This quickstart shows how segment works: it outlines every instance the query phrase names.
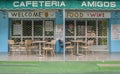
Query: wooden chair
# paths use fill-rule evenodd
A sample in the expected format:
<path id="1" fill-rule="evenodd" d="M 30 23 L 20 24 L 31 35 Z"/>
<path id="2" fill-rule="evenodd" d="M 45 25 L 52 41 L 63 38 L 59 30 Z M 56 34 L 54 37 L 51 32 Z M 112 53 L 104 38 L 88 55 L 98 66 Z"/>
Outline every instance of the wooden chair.
<path id="1" fill-rule="evenodd" d="M 9 48 L 10 48 L 9 53 L 10 55 L 12 53 L 14 55 L 17 53 L 15 52 L 19 52 L 20 55 L 20 52 L 19 45 L 15 45 L 15 44 L 14 40 L 8 40 Z"/>
<path id="2" fill-rule="evenodd" d="M 43 54 L 46 56 L 48 56 L 48 52 L 50 52 L 52 56 L 55 56 L 54 48 L 55 44 L 55 41 L 53 40 L 50 42 L 46 42 L 43 47 L 42 50 L 43 48 Z"/>
<path id="3" fill-rule="evenodd" d="M 82 54 L 85 50 L 85 54 L 87 57 L 88 53 L 88 52 L 92 51 L 90 49 L 93 45 L 94 44 L 94 40 L 89 40 L 86 42 L 88 43 L 82 46 L 79 47 L 82 48 Z"/>
<path id="4" fill-rule="evenodd" d="M 21 51 L 23 52 L 23 50 L 26 54 L 27 55 L 31 55 L 32 49 L 37 49 L 39 47 L 37 46 L 33 46 L 32 44 L 32 40 L 25 40 L 24 45 L 22 46 L 20 46 Z"/>
<path id="5" fill-rule="evenodd" d="M 73 53 L 74 45 L 73 47 L 71 42 L 67 42 L 65 43 L 66 47 L 65 45 L 65 51 L 70 51 L 71 55 L 73 55 Z"/>
<path id="6" fill-rule="evenodd" d="M 25 40 L 25 45 L 24 43 L 25 46 L 27 55 L 31 55 L 32 49 L 38 49 L 38 46 L 34 45 L 32 45 L 32 40 Z"/>

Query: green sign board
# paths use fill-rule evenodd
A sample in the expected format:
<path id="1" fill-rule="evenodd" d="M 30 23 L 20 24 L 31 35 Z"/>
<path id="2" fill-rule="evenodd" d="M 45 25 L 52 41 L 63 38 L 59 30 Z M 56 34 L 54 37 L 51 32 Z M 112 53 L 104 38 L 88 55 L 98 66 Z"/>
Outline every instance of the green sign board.
<path id="1" fill-rule="evenodd" d="M 86 10 L 90 9 L 88 10 L 94 10 L 92 9 L 97 10 L 120 10 L 120 1 L 116 0 L 110 0 L 112 1 L 108 0 L 103 0 L 105 1 L 99 0 L 100 1 L 96 0 L 80 0 L 82 1 L 76 0 L 62 0 L 64 1 L 60 0 L 48 0 L 50 1 L 46 0 L 41 0 L 43 1 L 39 0 L 32 0 L 34 1 L 30 0 L 4 0 L 0 1 L 0 9 L 9 9 L 7 10 L 11 9 L 15 10 L 13 9 L 64 9 L 62 8 L 69 9 L 81 9 Z"/>

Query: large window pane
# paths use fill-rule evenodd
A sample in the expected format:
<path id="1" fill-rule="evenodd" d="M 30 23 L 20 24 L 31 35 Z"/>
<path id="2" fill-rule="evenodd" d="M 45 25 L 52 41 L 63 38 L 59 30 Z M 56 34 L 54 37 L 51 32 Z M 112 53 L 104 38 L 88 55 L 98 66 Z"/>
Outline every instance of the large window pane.
<path id="1" fill-rule="evenodd" d="M 99 38 L 98 41 L 98 45 L 107 45 L 107 38 Z"/>
<path id="2" fill-rule="evenodd" d="M 98 36 L 107 36 L 107 21 L 103 20 L 99 21 L 98 22 Z"/>
<path id="3" fill-rule="evenodd" d="M 75 35 L 80 36 L 85 36 L 85 21 L 76 21 L 76 28 L 77 32 L 76 30 L 77 34 Z"/>
<path id="4" fill-rule="evenodd" d="M 96 34 L 95 35 L 96 31 L 96 21 L 94 20 L 90 20 L 88 21 L 87 22 L 87 36 L 95 36 Z"/>
<path id="5" fill-rule="evenodd" d="M 65 21 L 65 31 L 66 29 L 65 35 L 68 36 L 74 36 L 74 21 L 70 20 L 71 21 Z"/>
<path id="6" fill-rule="evenodd" d="M 34 36 L 42 36 L 43 34 L 43 21 L 34 21 Z"/>
<path id="7" fill-rule="evenodd" d="M 32 36 L 32 21 L 28 20 L 24 20 L 23 23 L 23 36 Z"/>
<path id="8" fill-rule="evenodd" d="M 45 24 L 45 36 L 53 36 L 54 34 L 54 28 L 53 30 L 54 26 L 54 21 L 50 20 L 46 20 L 44 24 Z"/>
<path id="9" fill-rule="evenodd" d="M 11 35 L 14 36 L 21 36 L 22 28 L 21 21 L 19 20 L 12 20 L 11 25 Z"/>

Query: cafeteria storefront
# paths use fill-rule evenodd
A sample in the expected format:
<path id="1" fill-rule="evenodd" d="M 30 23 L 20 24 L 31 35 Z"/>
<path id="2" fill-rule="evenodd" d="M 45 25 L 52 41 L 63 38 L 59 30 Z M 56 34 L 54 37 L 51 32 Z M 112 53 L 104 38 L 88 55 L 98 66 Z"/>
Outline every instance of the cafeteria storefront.
<path id="1" fill-rule="evenodd" d="M 37 40 L 46 40 L 50 41 L 50 40 L 54 39 L 56 44 L 55 47 L 55 52 L 58 53 L 63 53 L 64 55 L 65 49 L 65 42 L 75 40 L 75 41 L 79 40 L 83 40 L 86 42 L 89 40 L 94 40 L 94 44 L 93 45 L 92 50 L 99 51 L 116 52 L 120 52 L 120 45 L 119 47 L 120 42 L 120 38 L 119 34 L 120 30 L 120 4 L 119 6 L 120 1 L 93 1 L 95 0 L 89 1 L 64 1 L 66 0 L 60 1 L 38 1 L 40 0 L 32 1 L 23 0 L 21 1 L 16 1 L 12 0 L 7 2 L 1 0 L 0 5 L 0 52 L 9 52 L 8 41 L 9 39 L 13 39 L 16 42 L 23 42 L 27 39 L 30 39 L 34 41 Z M 62 48 L 60 45 L 62 40 Z M 5 3 L 6 4 L 8 5 L 6 7 Z"/>

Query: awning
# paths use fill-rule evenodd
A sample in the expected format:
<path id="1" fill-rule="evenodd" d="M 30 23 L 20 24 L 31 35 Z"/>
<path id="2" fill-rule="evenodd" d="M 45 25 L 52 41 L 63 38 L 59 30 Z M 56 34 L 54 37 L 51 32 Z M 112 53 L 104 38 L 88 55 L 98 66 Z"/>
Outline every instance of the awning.
<path id="1" fill-rule="evenodd" d="M 53 0 L 48 1 L 44 0 L 43 1 L 39 0 L 33 0 L 35 1 L 27 0 L 2 0 L 4 1 L 0 1 L 0 10 L 11 10 L 22 9 L 26 9 L 24 10 L 29 9 L 73 9 L 88 10 L 120 10 L 120 1 L 116 0 L 110 0 L 112 1 L 104 0 L 105 1 L 99 0 L 100 1 L 92 0 L 80 0 L 82 1 L 76 0 L 72 0 L 66 1 L 68 0 L 64 0 L 60 1 L 62 0 L 57 0 L 53 1 Z"/>

